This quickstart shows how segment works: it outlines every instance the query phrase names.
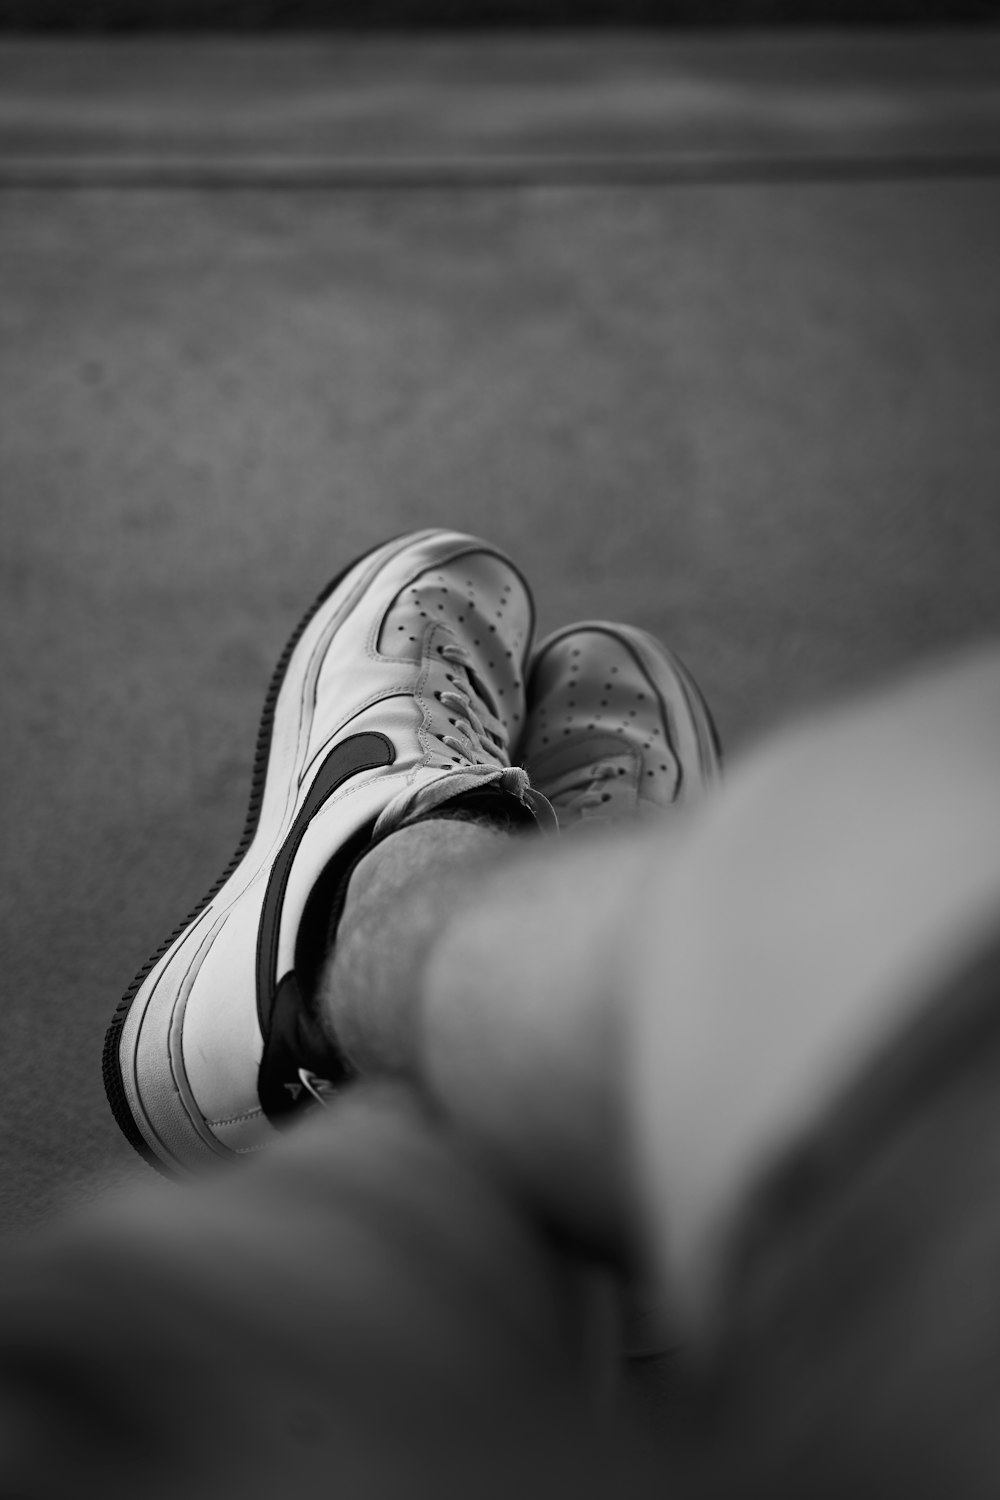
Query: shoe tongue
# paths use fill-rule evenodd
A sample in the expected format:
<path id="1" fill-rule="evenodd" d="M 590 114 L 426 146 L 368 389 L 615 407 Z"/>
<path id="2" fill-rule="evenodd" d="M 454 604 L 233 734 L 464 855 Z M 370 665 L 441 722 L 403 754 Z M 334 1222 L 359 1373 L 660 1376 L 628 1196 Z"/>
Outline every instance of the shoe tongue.
<path id="1" fill-rule="evenodd" d="M 426 812 L 420 812 L 406 819 L 404 826 L 411 826 L 415 823 L 429 819 L 442 818 L 466 819 L 478 821 L 484 820 L 506 828 L 538 827 L 538 817 L 528 803 L 494 785 L 483 788 L 476 788 L 457 795 Z"/>
<path id="2" fill-rule="evenodd" d="M 400 828 L 431 818 L 460 813 L 473 813 L 524 826 L 534 826 L 551 831 L 557 831 L 557 822 L 548 800 L 532 789 L 527 773 L 521 767 L 508 767 L 501 770 L 486 769 L 445 772 L 401 794 L 385 809 L 375 825 L 373 839 L 377 840 Z"/>

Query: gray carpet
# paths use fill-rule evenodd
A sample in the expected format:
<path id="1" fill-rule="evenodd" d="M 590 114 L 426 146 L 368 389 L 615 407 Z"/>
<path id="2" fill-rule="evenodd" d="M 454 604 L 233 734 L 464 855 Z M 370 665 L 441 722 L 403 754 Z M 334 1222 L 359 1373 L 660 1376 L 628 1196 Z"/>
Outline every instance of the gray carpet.
<path id="1" fill-rule="evenodd" d="M 4 837 L 0 845 L 4 1021 L 0 1085 L 0 1224 L 24 1227 L 110 1180 L 144 1173 L 107 1113 L 99 1075 L 103 1028 L 131 975 L 223 867 L 242 828 L 259 708 L 274 659 L 313 594 L 355 553 L 400 530 L 443 523 L 489 536 L 512 551 L 535 584 L 542 630 L 581 616 L 631 619 L 678 649 L 704 686 L 731 756 L 790 715 L 917 660 L 1000 630 L 1000 453 L 996 386 L 1000 365 L 1000 189 L 987 177 L 968 180 L 417 191 L 9 191 L 0 196 L 0 447 Z"/>

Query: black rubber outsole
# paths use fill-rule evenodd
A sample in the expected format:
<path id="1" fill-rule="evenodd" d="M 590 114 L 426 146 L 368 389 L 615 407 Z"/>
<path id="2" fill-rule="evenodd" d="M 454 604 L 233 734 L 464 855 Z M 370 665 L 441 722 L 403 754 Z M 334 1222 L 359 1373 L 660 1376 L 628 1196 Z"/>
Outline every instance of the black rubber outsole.
<path id="1" fill-rule="evenodd" d="M 357 556 L 330 581 L 300 620 L 286 644 L 273 673 L 265 698 L 255 754 L 248 811 L 243 832 L 235 852 L 223 871 L 203 897 L 169 935 L 138 972 L 119 1003 L 105 1035 L 102 1062 L 104 1088 L 112 1114 L 123 1134 L 140 1156 L 164 1176 L 173 1176 L 168 1166 L 151 1149 L 137 1126 L 128 1102 L 121 1071 L 119 1040 L 129 1010 L 144 980 L 182 932 L 199 916 L 233 873 L 245 855 L 257 830 L 263 799 L 276 705 L 292 654 L 313 617 L 349 573 L 367 558 L 397 538 L 389 538 Z"/>

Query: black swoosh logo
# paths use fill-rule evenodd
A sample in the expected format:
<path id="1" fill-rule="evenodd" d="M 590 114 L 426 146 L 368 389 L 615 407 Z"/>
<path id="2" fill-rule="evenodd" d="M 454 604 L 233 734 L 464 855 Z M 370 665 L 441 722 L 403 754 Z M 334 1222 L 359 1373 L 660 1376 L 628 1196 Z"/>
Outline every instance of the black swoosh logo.
<path id="1" fill-rule="evenodd" d="M 378 733 L 363 733 L 349 737 L 334 748 L 323 763 L 272 867 L 259 924 L 256 961 L 256 986 L 258 1017 L 266 1044 L 270 1028 L 275 997 L 277 953 L 281 912 L 292 864 L 310 822 L 328 798 L 350 778 L 364 771 L 393 763 L 396 755 L 395 747 L 387 737 Z"/>

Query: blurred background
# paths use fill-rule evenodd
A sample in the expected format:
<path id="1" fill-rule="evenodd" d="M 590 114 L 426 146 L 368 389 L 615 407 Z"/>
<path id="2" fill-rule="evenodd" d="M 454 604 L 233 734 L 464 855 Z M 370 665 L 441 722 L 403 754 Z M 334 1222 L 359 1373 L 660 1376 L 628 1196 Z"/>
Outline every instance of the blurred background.
<path id="1" fill-rule="evenodd" d="M 414 28 L 538 27 L 713 26 L 848 24 L 869 25 L 905 23 L 942 24 L 995 21 L 1000 13 L 997 0 L 841 0 L 1 0 L 0 22 L 20 27 L 87 30 L 121 26 L 139 30 L 162 28 L 258 29 L 271 27 L 364 28 L 379 26 Z"/>
<path id="2" fill-rule="evenodd" d="M 242 831 L 258 716 L 272 666 L 297 619 L 328 578 L 360 551 L 399 531 L 442 523 L 484 534 L 511 550 L 535 584 L 542 631 L 581 616 L 629 620 L 659 635 L 684 656 L 712 704 L 731 760 L 789 717 L 1000 628 L 1000 446 L 997 441 L 1000 296 L 1000 4 L 932 0 L 662 0 L 328 0 L 0 0 L 0 635 L 4 1046 L 0 1055 L 0 1225 L 14 1230 L 145 1168 L 119 1136 L 102 1097 L 100 1059 L 104 1028 L 133 973 L 215 879 Z"/>

